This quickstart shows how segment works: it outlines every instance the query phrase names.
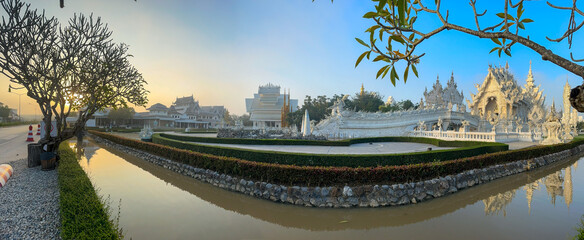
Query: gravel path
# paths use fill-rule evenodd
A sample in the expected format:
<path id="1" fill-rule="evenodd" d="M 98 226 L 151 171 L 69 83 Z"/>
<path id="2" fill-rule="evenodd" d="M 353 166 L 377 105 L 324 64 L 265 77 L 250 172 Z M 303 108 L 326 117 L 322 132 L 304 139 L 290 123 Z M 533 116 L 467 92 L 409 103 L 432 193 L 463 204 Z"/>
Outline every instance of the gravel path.
<path id="1" fill-rule="evenodd" d="M 0 239 L 61 239 L 60 234 L 59 189 L 57 175 L 57 170 L 47 171 L 41 171 L 40 167 L 30 168 L 26 167 L 26 158 L 9 163 L 14 168 L 14 174 L 8 181 L 6 185 L 0 189 Z"/>

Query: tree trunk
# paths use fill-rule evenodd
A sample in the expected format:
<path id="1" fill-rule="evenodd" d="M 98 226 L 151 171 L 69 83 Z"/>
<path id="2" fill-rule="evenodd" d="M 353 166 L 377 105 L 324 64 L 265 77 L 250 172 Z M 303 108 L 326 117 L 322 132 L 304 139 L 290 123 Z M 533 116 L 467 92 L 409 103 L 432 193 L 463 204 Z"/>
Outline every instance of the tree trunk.
<path id="1" fill-rule="evenodd" d="M 40 159 L 40 155 L 42 151 L 42 144 L 38 143 L 31 143 L 33 144 L 28 144 L 28 166 L 29 168 L 38 166 L 41 164 Z"/>

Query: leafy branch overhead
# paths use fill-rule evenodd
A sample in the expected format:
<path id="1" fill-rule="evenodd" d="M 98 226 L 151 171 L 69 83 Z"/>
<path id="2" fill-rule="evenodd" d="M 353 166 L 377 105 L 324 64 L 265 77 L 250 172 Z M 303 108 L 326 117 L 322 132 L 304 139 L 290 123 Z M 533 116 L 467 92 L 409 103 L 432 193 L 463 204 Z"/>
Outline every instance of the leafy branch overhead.
<path id="1" fill-rule="evenodd" d="M 416 66 L 425 54 L 416 50 L 418 46 L 426 40 L 445 30 L 454 30 L 478 37 L 491 39 L 496 46 L 490 52 L 497 52 L 500 57 L 502 52 L 511 57 L 511 47 L 518 43 L 535 51 L 541 55 L 543 60 L 549 61 L 579 76 L 584 77 L 584 66 L 576 64 L 584 59 L 575 59 L 570 52 L 570 59 L 560 56 L 528 37 L 520 36 L 526 29 L 526 25 L 535 21 L 524 17 L 524 0 L 520 0 L 515 4 L 510 0 L 504 0 L 504 11 L 490 15 L 498 19 L 494 25 L 482 27 L 479 20 L 487 14 L 486 9 L 481 12 L 477 10 L 476 0 L 469 0 L 470 9 L 473 13 L 476 29 L 467 28 L 460 24 L 449 22 L 449 10 L 441 10 L 441 0 L 432 1 L 432 6 L 427 5 L 421 0 L 372 0 L 375 4 L 375 10 L 364 14 L 363 18 L 372 20 L 374 24 L 365 31 L 369 36 L 368 41 L 356 38 L 357 42 L 368 49 L 357 58 L 355 66 L 356 68 L 365 57 L 374 62 L 382 62 L 386 64 L 377 71 L 376 78 L 385 78 L 388 74 L 393 85 L 403 76 L 404 83 L 406 82 L 410 71 L 418 77 Z M 576 4 L 577 0 L 573 0 L 572 5 L 567 7 L 557 6 L 547 2 L 549 6 L 554 9 L 567 10 L 570 14 L 568 29 L 561 37 L 553 39 L 547 36 L 548 41 L 557 42 L 567 39 L 571 49 L 573 34 L 584 25 L 584 21 L 576 21 L 576 17 L 584 17 L 584 12 L 579 9 Z M 418 17 L 434 17 L 441 23 L 439 27 L 428 31 L 422 31 L 416 23 L 421 21 Z M 401 76 L 396 69 L 396 62 L 405 62 L 406 66 Z M 423 21 L 431 21 L 431 18 Z"/>

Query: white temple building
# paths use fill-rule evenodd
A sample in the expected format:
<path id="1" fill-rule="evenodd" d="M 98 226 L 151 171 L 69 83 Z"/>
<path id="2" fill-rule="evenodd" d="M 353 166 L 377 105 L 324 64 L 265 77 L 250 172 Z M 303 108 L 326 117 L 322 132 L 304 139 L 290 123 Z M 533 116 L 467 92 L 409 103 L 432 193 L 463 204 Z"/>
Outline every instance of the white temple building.
<path id="1" fill-rule="evenodd" d="M 512 74 L 508 71 L 508 64 L 505 68 L 489 66 L 487 75 L 481 85 L 476 85 L 477 91 L 476 95 L 471 93 L 471 101 L 467 100 L 471 113 L 481 119 L 478 127 L 478 131 L 487 131 L 491 129 L 496 125 L 496 131 L 512 131 L 517 128 L 521 131 L 528 131 L 541 125 L 545 118 L 545 109 L 544 104 L 545 98 L 539 86 L 535 86 L 531 68 L 531 64 L 526 81 L 526 85 L 523 88 L 518 85 L 516 80 Z"/>
<path id="2" fill-rule="evenodd" d="M 285 116 L 284 112 L 296 111 L 298 108 L 298 99 L 290 99 L 290 93 L 286 94 L 285 91 L 282 95 L 280 92 L 280 86 L 269 83 L 267 85 L 259 86 L 257 94 L 256 92 L 253 98 L 246 98 L 246 110 L 250 115 L 250 119 L 253 123 L 253 128 L 263 128 L 270 127 L 281 128 L 282 126 L 283 116 Z M 288 109 L 283 109 L 285 105 Z"/>
<path id="3" fill-rule="evenodd" d="M 458 90 L 453 74 L 444 88 L 437 79 L 430 91 L 426 89 L 417 109 L 404 111 L 381 113 L 355 112 L 344 108 L 344 100 L 347 96 L 337 101 L 332 108 L 331 114 L 315 126 L 313 134 L 325 136 L 329 138 L 347 138 L 389 136 L 407 136 L 430 137 L 451 140 L 461 140 L 499 142 L 526 141 L 554 144 L 571 140 L 576 133 L 577 113 L 575 109 L 571 110 L 568 99 L 570 87 L 566 85 L 564 96 L 564 110 L 561 122 L 554 114 L 555 110 L 551 109 L 549 114 L 544 105 L 545 97 L 540 87 L 535 85 L 530 63 L 529 70 L 525 85 L 521 87 L 509 70 L 509 66 L 501 67 L 488 66 L 487 75 L 481 84 L 476 84 L 477 94 L 470 94 L 471 100 L 466 100 L 469 110 L 463 103 L 464 97 L 463 92 Z"/>

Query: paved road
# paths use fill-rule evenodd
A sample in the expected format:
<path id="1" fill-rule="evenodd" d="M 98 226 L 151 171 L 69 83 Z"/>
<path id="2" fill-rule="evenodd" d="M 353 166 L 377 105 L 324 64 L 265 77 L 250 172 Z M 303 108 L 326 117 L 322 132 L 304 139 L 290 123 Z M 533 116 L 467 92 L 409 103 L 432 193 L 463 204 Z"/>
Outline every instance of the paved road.
<path id="1" fill-rule="evenodd" d="M 28 131 L 28 125 L 20 125 L 22 126 L 4 127 L 0 128 L 0 164 L 4 163 L 8 163 L 20 159 L 27 158 L 27 144 L 30 142 L 26 142 Z M 35 142 L 39 141 L 40 136 L 34 135 L 36 132 L 36 126 L 33 126 L 33 134 Z"/>

